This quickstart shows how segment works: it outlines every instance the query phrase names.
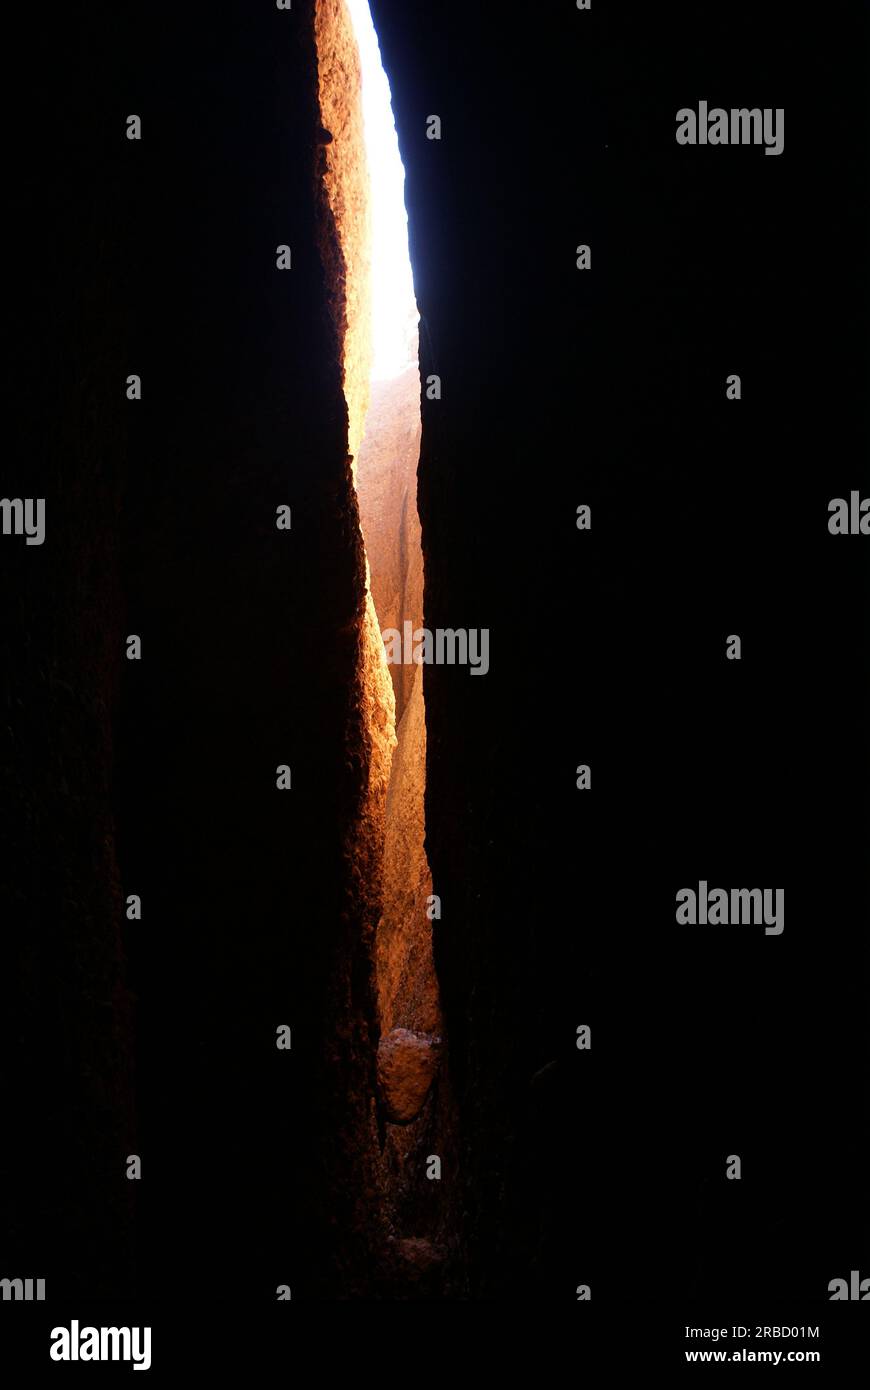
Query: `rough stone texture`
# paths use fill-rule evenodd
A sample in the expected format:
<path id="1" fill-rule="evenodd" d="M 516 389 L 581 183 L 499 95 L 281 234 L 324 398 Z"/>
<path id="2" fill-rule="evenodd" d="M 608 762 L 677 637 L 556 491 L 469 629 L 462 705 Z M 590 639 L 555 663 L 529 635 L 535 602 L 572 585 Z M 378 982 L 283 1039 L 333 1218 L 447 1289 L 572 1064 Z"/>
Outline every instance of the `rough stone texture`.
<path id="1" fill-rule="evenodd" d="M 315 8 L 315 35 L 317 51 L 319 100 L 324 129 L 333 137 L 321 147 L 321 164 L 329 206 L 339 233 L 339 254 L 330 276 L 331 301 L 343 347 L 343 387 L 349 413 L 348 452 L 357 459 L 369 400 L 369 381 L 372 356 L 370 263 L 371 259 L 371 220 L 368 195 L 368 169 L 363 127 L 360 60 L 353 29 L 343 0 L 319 0 Z"/>
<path id="2" fill-rule="evenodd" d="M 381 873 L 382 911 L 376 936 L 378 1022 L 382 1035 L 378 1064 L 386 1058 L 397 1092 L 392 1102 L 381 1093 L 380 1201 L 372 1204 L 371 1248 L 377 1253 L 377 1286 L 381 1297 L 408 1299 L 429 1296 L 436 1285 L 443 1297 L 456 1285 L 459 1262 L 445 1225 L 450 1207 L 438 1200 L 437 1185 L 422 1181 L 427 1154 L 439 1152 L 449 1172 L 455 1153 L 453 1114 L 446 1057 L 433 1095 L 435 1051 L 425 1038 L 415 1045 L 413 1033 L 390 1033 L 397 1027 L 432 1034 L 442 1028 L 432 950 L 432 926 L 426 914 L 426 899 L 433 889 L 425 849 L 425 719 L 421 671 L 416 666 L 395 665 L 388 668 L 395 694 L 397 741 L 390 770 Z M 416 476 L 420 439 L 420 381 L 416 365 L 394 380 L 373 382 L 356 477 L 370 588 L 369 607 L 381 630 L 401 627 L 406 618 L 418 627 L 424 618 L 421 536 L 416 504 Z M 425 1276 L 402 1256 L 398 1237 L 404 1237 L 428 1250 L 431 1237 L 452 1251 L 450 1260 L 428 1264 Z M 395 1044 L 401 1035 L 412 1042 L 404 1061 Z M 378 668 L 374 651 L 370 666 Z"/>
<path id="3" fill-rule="evenodd" d="M 322 184 L 320 239 L 337 341 L 341 355 L 343 391 L 347 408 L 347 444 L 354 477 L 358 475 L 357 457 L 366 425 L 372 352 L 370 300 L 371 233 L 368 188 L 369 178 L 363 128 L 360 60 L 350 18 L 343 0 L 320 0 L 314 13 L 318 72 L 318 98 L 323 127 L 333 138 L 321 148 L 320 169 Z M 366 559 L 365 605 L 360 639 L 357 706 L 367 772 L 366 792 L 352 836 L 350 849 L 355 900 L 364 904 L 362 944 L 374 971 L 375 931 L 383 906 L 385 822 L 392 755 L 396 742 L 395 700 L 369 581 L 369 567 Z"/>
<path id="4" fill-rule="evenodd" d="M 419 370 L 415 365 L 394 379 L 373 381 L 357 476 L 361 522 L 371 574 L 371 588 L 382 631 L 390 627 L 402 632 L 403 621 L 410 620 L 415 630 L 423 619 L 423 578 L 421 532 L 416 499 L 421 427 Z M 418 667 L 402 663 L 389 666 L 396 697 L 396 722 L 401 722 Z"/>
<path id="5" fill-rule="evenodd" d="M 41 550 L 2 543 L 5 699 L 3 937 L 3 1115 L 17 1143 L 3 1146 L 0 1221 L 5 1262 L 47 1278 L 49 1290 L 108 1295 L 138 1290 L 186 1298 L 193 1270 L 207 1270 L 212 1289 L 237 1287 L 240 1270 L 292 1283 L 294 1297 L 368 1297 L 383 1182 L 374 1115 L 377 1026 L 373 970 L 393 694 L 368 610 L 336 303 L 356 272 L 342 274 L 323 165 L 349 146 L 334 110 L 334 142 L 321 142 L 313 2 L 298 0 L 290 13 L 229 0 L 215 26 L 160 0 L 143 11 L 121 0 L 52 26 L 50 46 L 65 75 L 55 84 L 44 77 L 45 33 L 31 35 L 29 146 L 14 174 L 16 261 L 30 289 L 14 325 L 17 347 L 13 388 L 21 435 L 3 495 L 46 496 L 48 537 Z M 142 895 L 143 922 L 127 922 L 121 903 L 129 892 Z M 123 138 L 126 111 L 143 114 L 142 144 Z M 142 663 L 123 661 L 125 633 L 142 635 Z M 142 1152 L 144 1182 L 127 1183 L 124 1158 Z M 143 401 L 124 400 L 129 371 L 142 374 Z M 278 793 L 274 775 L 279 764 L 291 764 L 293 792 Z M 293 1052 L 276 1052 L 277 1025 L 292 1026 Z M 293 271 L 276 270 L 275 247 L 291 244 Z M 275 530 L 278 505 L 292 506 L 292 532 Z M 60 206 L 66 230 L 61 257 L 54 238 Z"/>
<path id="6" fill-rule="evenodd" d="M 381 1037 L 378 1048 L 378 1084 L 386 1118 L 392 1123 L 404 1125 L 415 1119 L 423 1107 L 438 1066 L 440 1038 L 399 1027 Z"/>
<path id="7" fill-rule="evenodd" d="M 437 1031 L 442 1024 L 432 950 L 433 924 L 427 914 L 427 899 L 434 889 L 425 850 L 424 795 L 426 739 L 422 673 L 417 669 L 415 682 L 398 731 L 398 745 L 394 754 L 387 802 L 383 913 L 377 933 L 377 976 L 379 1011 L 382 1030 L 400 1026 L 427 1031 Z"/>
<path id="8" fill-rule="evenodd" d="M 313 4 L 302 2 L 289 15 L 237 6 L 207 33 L 182 14 L 148 16 L 142 66 L 152 124 L 136 186 L 138 356 L 152 385 L 135 442 L 135 469 L 126 501 L 127 583 L 133 630 L 144 629 L 149 658 L 127 676 L 124 723 L 125 878 L 142 886 L 147 912 L 164 930 L 143 936 L 138 951 L 142 1109 L 155 1174 L 145 1193 L 155 1259 L 162 1237 L 177 1253 L 166 1279 L 183 1287 L 193 1248 L 218 1281 L 231 1282 L 238 1268 L 285 1269 L 295 1295 L 348 1296 L 367 1287 L 369 1213 L 380 1189 L 371 1118 L 376 1028 L 372 952 L 380 906 L 378 864 L 387 773 L 377 762 L 390 738 L 367 662 L 373 648 L 343 390 L 342 269 L 322 160 L 341 143 L 322 146 Z M 155 239 L 152 208 L 164 178 L 192 190 L 176 230 Z M 193 155 L 178 130 L 193 129 L 203 102 L 214 108 L 208 142 Z M 188 1176 L 206 1132 L 216 1152 L 191 1201 Z M 293 1027 L 293 1053 L 276 1053 L 273 1030 L 283 1022 Z M 293 271 L 275 270 L 274 246 L 292 245 Z M 275 791 L 275 768 L 292 766 L 293 792 Z M 275 507 L 292 506 L 292 532 L 275 530 Z M 218 1018 L 222 1066 L 211 1066 L 209 1038 Z M 166 939 L 172 939 L 172 970 L 165 970 Z M 305 1189 L 304 1205 L 287 1199 Z"/>
<path id="9" fill-rule="evenodd" d="M 432 925 L 426 914 L 426 901 L 433 888 L 426 855 L 424 805 L 426 738 L 422 675 L 419 666 L 401 663 L 389 666 L 395 690 L 398 746 L 394 752 L 387 804 L 383 914 L 377 933 L 377 978 L 380 1027 L 385 1033 L 397 1025 L 429 1032 L 439 1029 L 441 1021 L 432 955 Z M 401 632 L 406 619 L 419 628 L 423 615 L 423 578 L 421 537 L 416 502 L 416 478 L 420 439 L 420 374 L 415 365 L 396 379 L 374 382 L 357 476 L 361 520 L 370 570 L 371 590 L 382 632 L 390 627 Z"/>
<path id="10" fill-rule="evenodd" d="M 352 444 L 364 433 L 355 478 L 366 550 L 366 603 L 361 676 L 363 726 L 370 751 L 368 793 L 355 829 L 352 878 L 360 902 L 365 904 L 363 947 L 376 970 L 377 1024 L 383 1035 L 400 1023 L 414 1029 L 436 1030 L 441 1022 L 432 952 L 431 926 L 424 908 L 432 885 L 424 848 L 425 727 L 422 680 L 416 667 L 388 667 L 380 634 L 385 627 L 422 622 L 422 555 L 415 494 L 420 435 L 419 375 L 415 366 L 394 381 L 375 383 L 367 416 L 361 374 L 370 365 L 358 315 L 365 296 L 367 219 L 360 213 L 364 164 L 352 142 L 359 137 L 357 68 L 342 32 L 344 8 L 327 3 L 319 23 L 320 97 L 325 125 L 331 120 L 342 132 L 323 177 L 327 200 L 325 264 L 332 267 L 347 298 L 333 307 L 337 331 L 344 344 L 344 378 Z M 451 1104 L 446 1074 L 435 1105 L 426 1105 L 435 1069 L 435 1049 L 427 1040 L 413 1041 L 402 1066 L 395 1033 L 385 1051 L 394 1094 L 377 1112 L 382 1146 L 377 1166 L 380 1189 L 370 1194 L 367 1242 L 376 1262 L 377 1284 L 384 1296 L 419 1282 L 396 1257 L 395 1236 L 414 1232 L 423 1240 L 442 1231 L 444 1213 L 430 1187 L 421 1205 L 422 1151 L 450 1152 L 445 1116 Z M 370 1102 L 375 1103 L 376 1070 L 373 1066 Z M 380 911 L 376 934 L 371 928 L 373 911 Z M 354 269 L 354 276 L 342 275 L 342 266 Z"/>
<path id="11" fill-rule="evenodd" d="M 397 1257 L 408 1273 L 409 1277 L 421 1277 L 431 1273 L 441 1264 L 444 1258 L 444 1252 L 427 1240 L 420 1238 L 409 1238 L 398 1242 Z"/>

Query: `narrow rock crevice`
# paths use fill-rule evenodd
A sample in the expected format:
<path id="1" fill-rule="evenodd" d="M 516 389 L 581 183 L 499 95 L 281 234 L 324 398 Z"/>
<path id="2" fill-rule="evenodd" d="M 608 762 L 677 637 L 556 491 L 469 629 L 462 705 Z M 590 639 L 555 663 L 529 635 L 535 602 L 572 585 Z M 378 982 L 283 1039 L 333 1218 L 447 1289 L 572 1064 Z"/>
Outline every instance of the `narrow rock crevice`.
<path id="1" fill-rule="evenodd" d="M 371 1237 L 377 1252 L 382 1297 L 427 1296 L 434 1281 L 445 1278 L 446 1204 L 441 1200 L 444 1178 L 433 1178 L 431 1159 L 445 1166 L 452 1128 L 446 1050 L 435 970 L 429 909 L 433 886 L 425 848 L 426 724 L 422 668 L 415 664 L 388 665 L 381 632 L 423 624 L 423 558 L 416 494 L 421 437 L 420 376 L 416 360 L 397 376 L 369 382 L 372 352 L 371 212 L 362 113 L 359 57 L 345 0 L 322 0 L 316 22 L 322 124 L 334 137 L 320 152 L 333 316 L 343 349 L 344 389 L 348 414 L 348 452 L 352 457 L 367 580 L 359 665 L 369 757 L 368 794 L 355 831 L 359 890 L 378 915 L 370 936 L 371 985 L 375 999 L 369 1141 L 373 1144 L 380 1184 L 379 1207 Z"/>

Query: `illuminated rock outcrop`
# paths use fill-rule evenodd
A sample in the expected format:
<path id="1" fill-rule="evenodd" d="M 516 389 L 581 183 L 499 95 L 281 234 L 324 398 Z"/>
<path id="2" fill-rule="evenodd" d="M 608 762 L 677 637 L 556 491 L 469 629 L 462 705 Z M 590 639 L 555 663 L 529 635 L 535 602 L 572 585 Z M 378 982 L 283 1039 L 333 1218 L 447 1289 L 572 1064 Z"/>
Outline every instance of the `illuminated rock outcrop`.
<path id="1" fill-rule="evenodd" d="M 412 664 L 389 666 L 395 691 L 398 744 L 393 758 L 387 805 L 383 913 L 377 936 L 377 973 L 380 1026 L 384 1033 L 397 1026 L 432 1031 L 440 1027 L 437 986 L 432 963 L 431 924 L 426 914 L 426 899 L 433 889 L 424 847 L 425 825 L 424 811 L 426 736 L 421 667 Z M 357 478 L 361 519 L 371 574 L 371 588 L 382 631 L 410 620 L 416 629 L 423 621 L 423 576 L 420 527 L 416 503 L 416 480 L 420 438 L 419 373 L 415 366 L 394 379 L 374 383 Z"/>
<path id="2" fill-rule="evenodd" d="M 378 1052 L 378 1080 L 381 1099 L 386 1117 L 390 1122 L 405 1125 L 415 1119 L 422 1109 L 438 1067 L 440 1038 L 429 1035 L 398 1028 L 381 1037 Z"/>

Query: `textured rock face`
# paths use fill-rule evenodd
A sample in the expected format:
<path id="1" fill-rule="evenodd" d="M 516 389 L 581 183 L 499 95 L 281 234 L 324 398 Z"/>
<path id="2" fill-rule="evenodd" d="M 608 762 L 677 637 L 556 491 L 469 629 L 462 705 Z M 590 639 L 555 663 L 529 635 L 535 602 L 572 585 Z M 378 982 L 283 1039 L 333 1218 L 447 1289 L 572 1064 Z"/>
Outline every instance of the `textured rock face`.
<path id="1" fill-rule="evenodd" d="M 397 1028 L 381 1038 L 378 1049 L 378 1079 L 381 1101 L 387 1119 L 392 1123 L 406 1125 L 415 1119 L 422 1109 L 438 1067 L 440 1038 Z"/>
<path id="2" fill-rule="evenodd" d="M 384 1033 L 397 1026 L 435 1032 L 440 1026 L 437 984 L 432 959 L 432 927 L 426 913 L 426 901 L 433 888 L 426 855 L 424 810 L 426 737 L 422 670 L 413 664 L 389 666 L 395 693 L 398 746 L 393 755 L 386 812 L 383 912 L 377 935 L 377 982 L 380 1025 Z M 402 629 L 406 620 L 419 627 L 423 614 L 423 575 L 420 526 L 416 503 L 416 484 L 420 439 L 419 372 L 416 365 L 395 379 L 374 382 L 357 476 L 361 521 L 369 564 L 371 591 L 381 629 Z"/>
<path id="3" fill-rule="evenodd" d="M 424 1031 L 436 1031 L 442 1025 L 432 953 L 433 924 L 427 915 L 427 900 L 432 891 L 432 878 L 425 852 L 425 826 L 424 811 L 426 734 L 421 671 L 418 667 L 414 684 L 398 732 L 398 745 L 394 754 L 387 802 L 383 913 L 377 936 L 377 982 L 380 1023 L 383 1031 L 399 1025 Z"/>
<path id="4" fill-rule="evenodd" d="M 371 258 L 371 223 L 368 192 L 368 173 L 363 126 L 360 59 L 351 23 L 343 0 L 319 0 L 315 7 L 315 36 L 317 52 L 319 101 L 323 123 L 321 165 L 329 206 L 339 233 L 338 254 L 331 268 L 330 289 L 333 310 L 344 347 L 343 386 L 349 414 L 348 452 L 357 459 L 369 397 L 369 381 L 372 355 L 370 262 Z"/>
<path id="5" fill-rule="evenodd" d="M 371 575 L 371 589 L 382 631 L 388 628 L 402 629 L 403 620 L 410 620 L 416 629 L 423 621 L 423 574 L 420 524 L 417 509 L 417 470 L 421 438 L 419 369 L 415 366 L 394 379 L 373 382 L 357 476 L 361 520 Z M 418 667 L 396 663 L 390 667 L 396 698 L 396 723 L 400 723 L 410 697 Z"/>
<path id="6" fill-rule="evenodd" d="M 565 441 L 589 437 L 598 386 L 570 339 L 582 317 L 571 310 L 561 338 L 559 306 L 571 288 L 553 248 L 589 211 L 576 208 L 564 178 L 565 145 L 535 137 L 496 148 L 487 132 L 488 112 L 500 106 L 511 72 L 548 73 L 547 126 L 579 84 L 563 70 L 561 51 L 536 49 L 536 29 L 499 33 L 499 60 L 492 62 L 492 22 L 482 5 L 440 12 L 436 33 L 423 31 L 410 6 L 374 0 L 372 7 L 391 84 L 403 159 L 417 300 L 421 314 L 420 372 L 442 374 L 443 399 L 424 399 L 418 498 L 425 552 L 425 627 L 485 626 L 491 630 L 493 669 L 480 681 L 455 668 L 428 666 L 422 670 L 427 717 L 426 835 L 428 855 L 444 915 L 432 928 L 456 1110 L 454 1176 L 439 1186 L 440 1220 L 467 1251 L 472 1297 L 509 1296 L 517 1278 L 531 1290 L 557 1242 L 585 1249 L 585 1238 L 570 1225 L 578 1205 L 562 1177 L 559 1143 L 538 1147 L 540 1133 L 567 1105 L 567 1082 L 546 1098 L 540 1125 L 527 1097 L 529 1076 L 558 1054 L 560 1020 L 574 1015 L 569 987 L 584 978 L 568 950 L 551 948 L 567 895 L 564 864 L 576 864 L 579 844 L 561 843 L 559 823 L 544 807 L 563 806 L 551 773 L 571 744 L 571 720 L 563 720 L 563 683 L 555 680 L 543 700 L 539 657 L 549 639 L 522 652 L 530 633 L 570 631 L 578 577 L 564 576 L 558 567 L 552 506 L 562 468 L 568 501 L 588 478 L 565 452 Z M 448 162 L 434 158 L 422 136 L 428 111 L 443 112 L 458 51 L 467 77 L 451 119 L 463 134 Z M 540 90 L 532 83 L 510 87 L 519 130 L 542 132 Z M 502 241 L 492 236 L 492 209 L 508 209 L 512 233 Z M 559 188 L 558 196 L 529 199 L 517 189 Z M 563 126 L 577 139 L 577 122 L 569 116 Z"/>
<path id="7" fill-rule="evenodd" d="M 371 328 L 371 224 L 369 204 L 369 178 L 363 129 L 360 59 L 352 27 L 344 0 L 322 0 L 314 7 L 318 78 L 318 101 L 323 125 L 319 150 L 319 172 L 321 180 L 320 241 L 337 344 L 341 353 L 343 389 L 347 410 L 347 448 L 355 481 L 358 474 L 357 459 L 366 421 L 372 353 Z M 373 972 L 375 927 L 381 911 L 386 808 L 396 724 L 395 701 L 366 567 L 364 610 L 359 642 L 356 703 L 367 787 L 348 846 L 355 891 L 359 903 L 366 903 L 362 919 L 363 945 Z"/>
<path id="8" fill-rule="evenodd" d="M 229 0 L 208 36 L 182 8 L 156 0 L 146 14 L 97 1 L 86 17 L 51 30 L 65 76 L 32 117 L 42 155 L 17 167 L 16 257 L 33 289 L 13 323 L 21 467 L 4 478 L 4 494 L 47 497 L 48 542 L 38 551 L 3 545 L 4 649 L 9 735 L 0 749 L 9 859 L 0 876 L 8 931 L 0 948 L 3 1114 L 21 1141 L 0 1156 L 0 1226 L 11 1267 L 89 1295 L 156 1289 L 182 1294 L 199 1258 L 218 1287 L 245 1269 L 285 1268 L 295 1296 L 362 1297 L 371 1289 L 370 1229 L 381 1191 L 373 1116 L 376 1030 L 373 961 L 392 733 L 392 688 L 369 599 L 350 455 L 369 380 L 363 347 L 350 388 L 352 422 L 342 396 L 344 296 L 355 297 L 355 323 L 366 323 L 358 70 L 340 5 L 317 7 L 327 58 L 348 74 L 339 106 L 319 107 L 314 0 L 299 0 L 288 13 Z M 118 123 L 134 92 L 148 116 L 141 149 L 128 144 Z M 288 1023 L 307 1051 L 304 1068 L 274 1051 L 274 1026 Z M 189 142 L 207 91 L 214 104 L 206 153 L 191 159 Z M 54 256 L 50 232 L 58 199 L 70 217 L 63 259 Z M 203 1066 L 216 1018 L 224 1017 L 225 1066 Z M 137 35 L 118 67 L 100 57 L 129 23 Z M 128 370 L 143 373 L 142 411 L 119 390 Z M 124 1157 L 143 1152 L 145 1182 L 126 1182 Z M 124 661 L 125 633 L 142 634 L 142 663 Z M 349 259 L 340 259 L 336 215 L 353 228 Z M 142 896 L 142 926 L 123 915 L 128 892 Z M 277 272 L 273 248 L 291 243 L 293 271 Z M 293 792 L 276 792 L 274 768 L 292 765 Z M 275 530 L 275 507 L 292 506 L 293 532 Z M 72 367 L 45 376 L 47 350 Z M 27 50 L 45 56 L 46 37 L 35 27 Z M 200 1165 L 204 1134 L 214 1138 L 211 1164 Z M 166 222 L 166 188 L 183 190 Z"/>

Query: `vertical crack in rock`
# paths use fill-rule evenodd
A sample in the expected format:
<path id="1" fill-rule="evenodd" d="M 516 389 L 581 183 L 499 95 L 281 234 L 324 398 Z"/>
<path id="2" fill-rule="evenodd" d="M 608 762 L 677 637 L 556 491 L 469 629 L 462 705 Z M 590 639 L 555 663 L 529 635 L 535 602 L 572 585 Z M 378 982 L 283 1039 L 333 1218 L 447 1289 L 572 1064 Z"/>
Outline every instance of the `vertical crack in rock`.
<path id="1" fill-rule="evenodd" d="M 422 667 L 415 665 L 388 666 L 381 631 L 421 626 L 423 621 L 423 559 L 415 488 L 421 440 L 419 367 L 416 362 L 398 376 L 370 384 L 372 354 L 371 221 L 358 48 L 345 0 L 321 0 L 316 11 L 320 109 L 319 166 L 324 217 L 322 247 L 338 340 L 343 350 L 343 383 L 348 415 L 347 436 L 365 553 L 365 600 L 360 615 L 357 716 L 361 722 L 368 783 L 351 847 L 354 885 L 364 906 L 361 916 L 370 960 L 379 1040 L 371 1059 L 371 1143 L 379 1145 L 380 1196 L 371 1237 L 379 1247 L 380 1293 L 393 1297 L 418 1297 L 444 1288 L 445 1210 L 436 1183 L 425 1180 L 427 1155 L 442 1152 L 449 1097 L 427 901 L 433 886 L 426 854 L 424 813 L 426 738 Z"/>
<path id="2" fill-rule="evenodd" d="M 426 855 L 424 807 L 426 739 L 422 668 L 412 664 L 390 666 L 396 700 L 397 746 L 393 758 L 387 805 L 383 913 L 377 940 L 377 990 L 381 1029 L 384 1034 L 397 1027 L 433 1034 L 441 1027 L 437 985 L 432 958 L 431 925 L 425 909 L 433 885 Z M 406 620 L 415 631 L 423 623 L 423 573 L 420 526 L 416 503 L 416 476 L 420 445 L 419 371 L 416 364 L 396 378 L 374 383 L 358 476 L 361 521 L 371 568 L 374 603 L 383 628 L 401 631 Z"/>
<path id="3" fill-rule="evenodd" d="M 332 1220 L 340 1232 L 338 1277 L 345 1296 L 372 1296 L 372 1251 L 383 1244 L 384 1177 L 378 1150 L 374 1100 L 378 1032 L 374 971 L 375 937 L 382 910 L 386 804 L 395 734 L 395 700 L 371 594 L 356 497 L 354 457 L 362 437 L 368 399 L 371 352 L 370 275 L 370 218 L 361 100 L 361 72 L 355 39 L 343 0 L 321 0 L 313 7 L 320 129 L 317 135 L 316 193 L 318 202 L 318 240 L 345 401 L 346 496 L 352 533 L 348 538 L 357 555 L 357 593 L 352 638 L 356 649 L 354 682 L 349 694 L 345 749 L 358 791 L 344 845 L 347 893 L 340 950 L 331 963 L 336 1016 L 325 1060 L 323 1086 L 347 1085 L 329 1152 L 324 1155 L 333 1201 Z"/>
<path id="4" fill-rule="evenodd" d="M 372 354 L 370 264 L 371 228 L 361 97 L 361 72 L 357 47 L 344 0 L 322 0 L 316 7 L 315 32 L 318 63 L 318 85 L 322 127 L 319 149 L 323 208 L 321 242 L 331 297 L 330 305 L 341 353 L 347 417 L 348 460 L 356 483 L 355 459 L 363 436 L 369 399 L 369 379 Z M 373 912 L 364 925 L 373 934 L 380 915 L 387 798 L 393 752 L 396 745 L 394 694 L 371 591 L 368 561 L 365 557 L 365 593 L 359 617 L 358 691 L 354 704 L 362 738 L 366 788 L 354 833 L 355 886 L 360 895 L 371 901 Z"/>

